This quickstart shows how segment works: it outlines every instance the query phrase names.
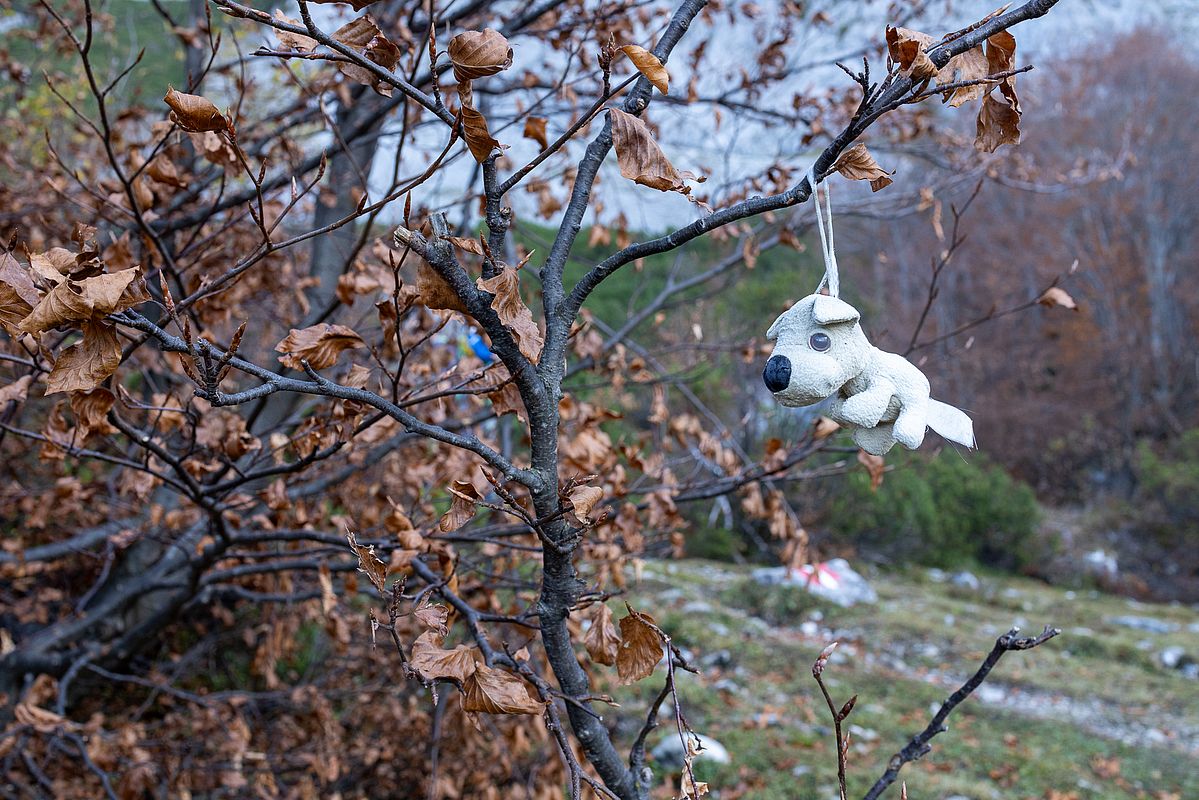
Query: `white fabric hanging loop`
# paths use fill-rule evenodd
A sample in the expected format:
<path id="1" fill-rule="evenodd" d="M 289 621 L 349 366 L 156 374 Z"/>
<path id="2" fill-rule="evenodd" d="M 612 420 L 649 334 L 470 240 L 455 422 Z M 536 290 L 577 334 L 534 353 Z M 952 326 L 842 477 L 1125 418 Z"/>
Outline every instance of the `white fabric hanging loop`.
<path id="1" fill-rule="evenodd" d="M 825 267 L 825 274 L 817 291 L 821 288 L 827 286 L 830 296 L 839 298 L 839 276 L 832 225 L 831 193 L 830 187 L 826 182 L 825 189 L 825 208 L 822 212 L 817 185 L 816 166 L 814 162 L 809 168 L 808 177 L 816 213 L 818 228 L 822 246 L 822 251 Z"/>

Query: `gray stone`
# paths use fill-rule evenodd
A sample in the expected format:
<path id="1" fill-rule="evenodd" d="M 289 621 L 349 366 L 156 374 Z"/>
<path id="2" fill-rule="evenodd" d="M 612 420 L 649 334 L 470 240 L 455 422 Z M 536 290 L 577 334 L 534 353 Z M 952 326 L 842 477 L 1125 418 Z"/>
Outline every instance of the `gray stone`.
<path id="1" fill-rule="evenodd" d="M 1118 574 L 1118 561 L 1115 555 L 1102 549 L 1097 549 L 1084 555 L 1082 561 L 1088 573 L 1095 575 L 1113 577 Z"/>
<path id="2" fill-rule="evenodd" d="M 676 771 L 684 769 L 685 759 L 685 750 L 677 731 L 671 731 L 650 753 L 656 764 L 667 770 Z M 696 761 L 704 760 L 722 764 L 729 764 L 731 759 L 727 749 L 718 741 L 710 737 L 700 734 L 695 734 L 699 740 L 701 749 L 696 756 Z"/>
<path id="3" fill-rule="evenodd" d="M 1160 634 L 1172 633 L 1180 628 L 1177 624 L 1150 617 L 1135 615 L 1124 615 L 1106 619 L 1108 623 L 1139 630 Z"/>
<path id="4" fill-rule="evenodd" d="M 1007 692 L 1000 687 L 987 684 L 983 684 L 974 691 L 979 700 L 985 703 L 994 704 L 1003 702 L 1007 696 Z"/>
<path id="5" fill-rule="evenodd" d="M 1179 669 L 1187 657 L 1184 647 L 1176 646 L 1166 648 L 1160 652 L 1158 657 L 1162 665 L 1170 669 Z"/>
<path id="6" fill-rule="evenodd" d="M 713 669 L 711 668 L 726 669 L 734 664 L 734 660 L 730 651 L 726 649 L 721 649 L 705 654 L 699 661 L 699 665 L 704 668 Z"/>
<path id="7" fill-rule="evenodd" d="M 961 571 L 954 574 L 951 580 L 952 585 L 974 591 L 978 591 L 981 587 L 981 582 L 978 577 L 968 571 Z"/>
<path id="8" fill-rule="evenodd" d="M 843 607 L 849 607 L 859 603 L 878 603 L 877 593 L 862 576 L 852 569 L 844 559 L 837 558 L 824 563 L 823 567 L 836 576 L 837 585 L 830 587 L 818 579 L 784 567 L 758 568 L 751 573 L 754 580 L 765 585 L 777 585 L 794 586 L 805 590 L 816 596 Z"/>

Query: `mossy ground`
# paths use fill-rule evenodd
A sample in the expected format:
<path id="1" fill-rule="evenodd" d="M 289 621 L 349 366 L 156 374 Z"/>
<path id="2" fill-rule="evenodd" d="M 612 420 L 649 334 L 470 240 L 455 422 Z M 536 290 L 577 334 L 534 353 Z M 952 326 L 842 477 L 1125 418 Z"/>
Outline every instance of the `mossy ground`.
<path id="1" fill-rule="evenodd" d="M 1199 798 L 1199 683 L 1157 663 L 1157 653 L 1174 644 L 1195 651 L 1197 612 L 1182 606 L 1150 606 L 1095 592 L 1067 592 L 1031 580 L 985 575 L 978 590 L 930 580 L 923 570 L 871 575 L 880 603 L 845 610 L 814 602 L 802 591 L 787 587 L 759 588 L 748 582 L 746 569 L 708 561 L 649 563 L 628 598 L 634 607 L 654 614 L 666 632 L 703 665 L 701 677 L 679 673 L 683 710 L 694 729 L 719 740 L 733 756 L 730 766 L 702 764 L 700 778 L 710 781 L 714 798 L 836 798 L 835 756 L 828 716 L 809 668 L 826 641 L 842 642 L 825 675 L 837 702 L 860 695 L 848 722 L 855 726 L 849 768 L 850 797 L 861 797 L 885 767 L 888 758 L 924 725 L 939 703 L 979 665 L 997 637 L 1013 624 L 1035 633 L 1046 623 L 1063 629 L 1063 635 L 1034 651 L 1008 654 L 992 674 L 982 695 L 964 701 L 928 756 L 903 771 L 911 798 L 1112 798 Z M 622 701 L 625 720 L 661 687 L 662 669 L 632 689 L 604 686 Z M 1156 634 L 1114 624 L 1111 618 L 1130 615 L 1151 617 L 1176 625 L 1173 633 Z M 727 650 L 723 667 L 704 660 Z M 619 734 L 634 736 L 638 725 L 630 721 Z M 664 725 L 651 742 L 670 730 Z"/>

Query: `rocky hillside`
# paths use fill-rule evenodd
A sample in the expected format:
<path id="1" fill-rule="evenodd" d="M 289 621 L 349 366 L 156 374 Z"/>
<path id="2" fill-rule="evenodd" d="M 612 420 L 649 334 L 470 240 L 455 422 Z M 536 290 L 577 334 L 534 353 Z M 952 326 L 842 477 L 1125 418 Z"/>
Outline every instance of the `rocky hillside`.
<path id="1" fill-rule="evenodd" d="M 700 676 L 679 673 L 684 713 L 695 730 L 720 744 L 712 749 L 729 763 L 701 762 L 700 774 L 717 798 L 836 798 L 836 766 L 830 720 L 809 669 L 825 643 L 840 641 L 825 676 L 838 703 L 859 694 L 850 722 L 849 796 L 861 797 L 885 767 L 890 756 L 924 725 L 943 699 L 974 671 L 998 637 L 1014 624 L 1031 633 L 1049 624 L 1062 629 L 1063 635 L 1033 651 L 1008 654 L 980 690 L 958 709 L 946 732 L 935 739 L 932 753 L 903 772 L 912 800 L 1140 798 L 1166 799 L 1199 798 L 1199 610 L 1182 606 L 1154 606 L 1094 592 L 1066 591 L 1023 579 L 923 571 L 868 575 L 879 602 L 845 609 L 818 601 L 799 587 L 758 584 L 748 569 L 704 561 L 648 563 L 628 598 L 634 607 L 651 613 L 700 668 Z M 664 727 L 655 733 L 663 796 L 670 796 L 671 732 Z M 661 671 L 636 687 L 643 704 L 660 688 Z M 604 686 L 625 701 L 630 689 Z"/>

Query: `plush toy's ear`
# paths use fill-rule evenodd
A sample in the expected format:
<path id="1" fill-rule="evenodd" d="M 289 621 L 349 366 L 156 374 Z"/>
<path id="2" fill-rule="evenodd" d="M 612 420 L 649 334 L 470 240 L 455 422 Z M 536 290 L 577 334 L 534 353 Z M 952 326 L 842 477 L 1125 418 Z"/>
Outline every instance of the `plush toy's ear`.
<path id="1" fill-rule="evenodd" d="M 772 342 L 777 340 L 779 326 L 787 312 L 784 312 L 784 314 L 779 316 L 767 331 L 766 338 L 767 340 Z"/>
<path id="2" fill-rule="evenodd" d="M 847 303 L 837 298 L 826 295 L 816 295 L 813 307 L 813 319 L 819 324 L 825 325 L 846 322 L 853 322 L 860 319 L 860 313 Z"/>

